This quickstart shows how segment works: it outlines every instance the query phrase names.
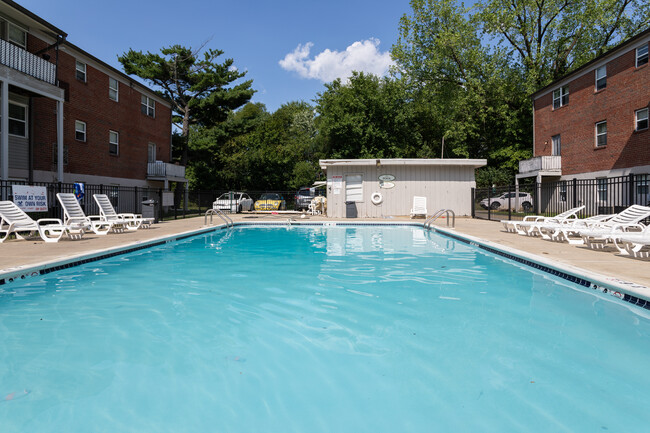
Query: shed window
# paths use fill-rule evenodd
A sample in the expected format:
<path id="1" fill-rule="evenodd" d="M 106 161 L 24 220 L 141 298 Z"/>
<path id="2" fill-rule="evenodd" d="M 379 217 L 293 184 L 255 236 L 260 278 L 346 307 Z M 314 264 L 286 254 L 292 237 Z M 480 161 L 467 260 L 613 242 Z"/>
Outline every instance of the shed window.
<path id="1" fill-rule="evenodd" d="M 346 175 L 346 202 L 363 202 L 363 175 Z"/>

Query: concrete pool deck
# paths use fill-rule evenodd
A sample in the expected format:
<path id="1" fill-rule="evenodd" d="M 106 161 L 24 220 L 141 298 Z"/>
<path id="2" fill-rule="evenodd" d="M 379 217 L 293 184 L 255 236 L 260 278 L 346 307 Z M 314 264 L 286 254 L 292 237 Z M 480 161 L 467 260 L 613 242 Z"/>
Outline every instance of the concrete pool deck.
<path id="1" fill-rule="evenodd" d="M 535 255 L 546 261 L 552 261 L 615 279 L 638 284 L 650 288 L 650 261 L 618 255 L 614 249 L 604 250 L 591 250 L 586 247 L 552 242 L 505 232 L 502 225 L 497 222 L 467 218 L 457 218 L 455 232 L 460 235 L 464 234 L 526 253 Z M 167 221 L 152 225 L 150 229 L 141 229 L 137 231 L 103 236 L 88 233 L 79 241 L 64 239 L 57 243 L 46 243 L 40 240 L 9 240 L 0 245 L 0 273 L 13 272 L 19 269 L 72 259 L 91 254 L 100 254 L 104 251 L 120 247 L 135 246 L 149 241 L 205 228 L 203 217 L 191 218 Z M 292 217 L 296 221 L 359 222 L 424 222 L 424 219 L 411 219 L 407 217 L 397 217 L 389 219 L 335 219 L 318 216 L 308 216 L 303 219 L 298 215 L 258 215 L 238 214 L 231 217 L 236 222 L 285 222 Z M 435 225 L 444 229 L 447 222 L 443 220 L 438 220 Z M 215 216 L 215 223 L 222 222 Z"/>

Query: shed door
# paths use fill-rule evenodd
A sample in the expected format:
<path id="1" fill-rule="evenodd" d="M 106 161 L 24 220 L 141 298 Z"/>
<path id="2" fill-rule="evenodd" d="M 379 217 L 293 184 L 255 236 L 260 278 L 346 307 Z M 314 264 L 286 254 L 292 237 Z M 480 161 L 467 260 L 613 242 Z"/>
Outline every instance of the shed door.
<path id="1" fill-rule="evenodd" d="M 346 175 L 346 202 L 363 202 L 363 175 L 358 174 L 356 175 Z"/>

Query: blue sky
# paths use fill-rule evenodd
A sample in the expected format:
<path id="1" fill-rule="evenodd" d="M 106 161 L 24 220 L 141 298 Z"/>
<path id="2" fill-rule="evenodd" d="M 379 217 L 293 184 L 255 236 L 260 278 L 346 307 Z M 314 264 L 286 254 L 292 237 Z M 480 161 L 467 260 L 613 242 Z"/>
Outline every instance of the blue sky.
<path id="1" fill-rule="evenodd" d="M 207 47 L 224 50 L 224 58 L 233 58 L 238 69 L 247 71 L 247 78 L 253 79 L 253 87 L 258 91 L 252 101 L 265 103 L 269 111 L 274 111 L 284 103 L 296 100 L 311 102 L 333 77 L 344 75 L 351 68 L 380 74 L 390 61 L 387 54 L 397 39 L 400 16 L 410 11 L 409 0 L 348 0 L 312 1 L 283 0 L 271 2 L 245 0 L 227 1 L 114 0 L 110 2 L 67 0 L 17 0 L 20 4 L 66 32 L 70 41 L 111 65 L 123 70 L 116 57 L 131 48 L 136 50 L 158 52 L 160 48 L 175 44 L 198 47 L 207 41 Z"/>

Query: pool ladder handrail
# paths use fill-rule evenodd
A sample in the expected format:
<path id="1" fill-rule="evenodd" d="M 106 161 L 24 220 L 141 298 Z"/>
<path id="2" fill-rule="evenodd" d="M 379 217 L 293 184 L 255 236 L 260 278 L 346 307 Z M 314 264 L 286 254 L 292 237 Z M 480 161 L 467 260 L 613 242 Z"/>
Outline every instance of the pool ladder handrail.
<path id="1" fill-rule="evenodd" d="M 424 228 L 430 229 L 433 222 L 437 219 L 444 214 L 446 214 L 447 223 L 447 227 L 449 227 L 450 219 L 450 213 L 451 215 L 451 219 L 452 223 L 450 227 L 455 228 L 455 214 L 453 210 L 449 209 L 441 209 L 432 215 L 433 216 L 428 217 L 424 224 Z"/>
<path id="2" fill-rule="evenodd" d="M 219 209 L 213 209 L 208 209 L 205 214 L 204 221 L 204 225 L 207 225 L 207 218 L 209 214 L 210 216 L 210 225 L 212 225 L 213 217 L 213 215 L 217 215 L 226 225 L 227 228 L 230 228 L 234 226 L 234 223 L 231 218 L 227 216 L 224 212 Z"/>

